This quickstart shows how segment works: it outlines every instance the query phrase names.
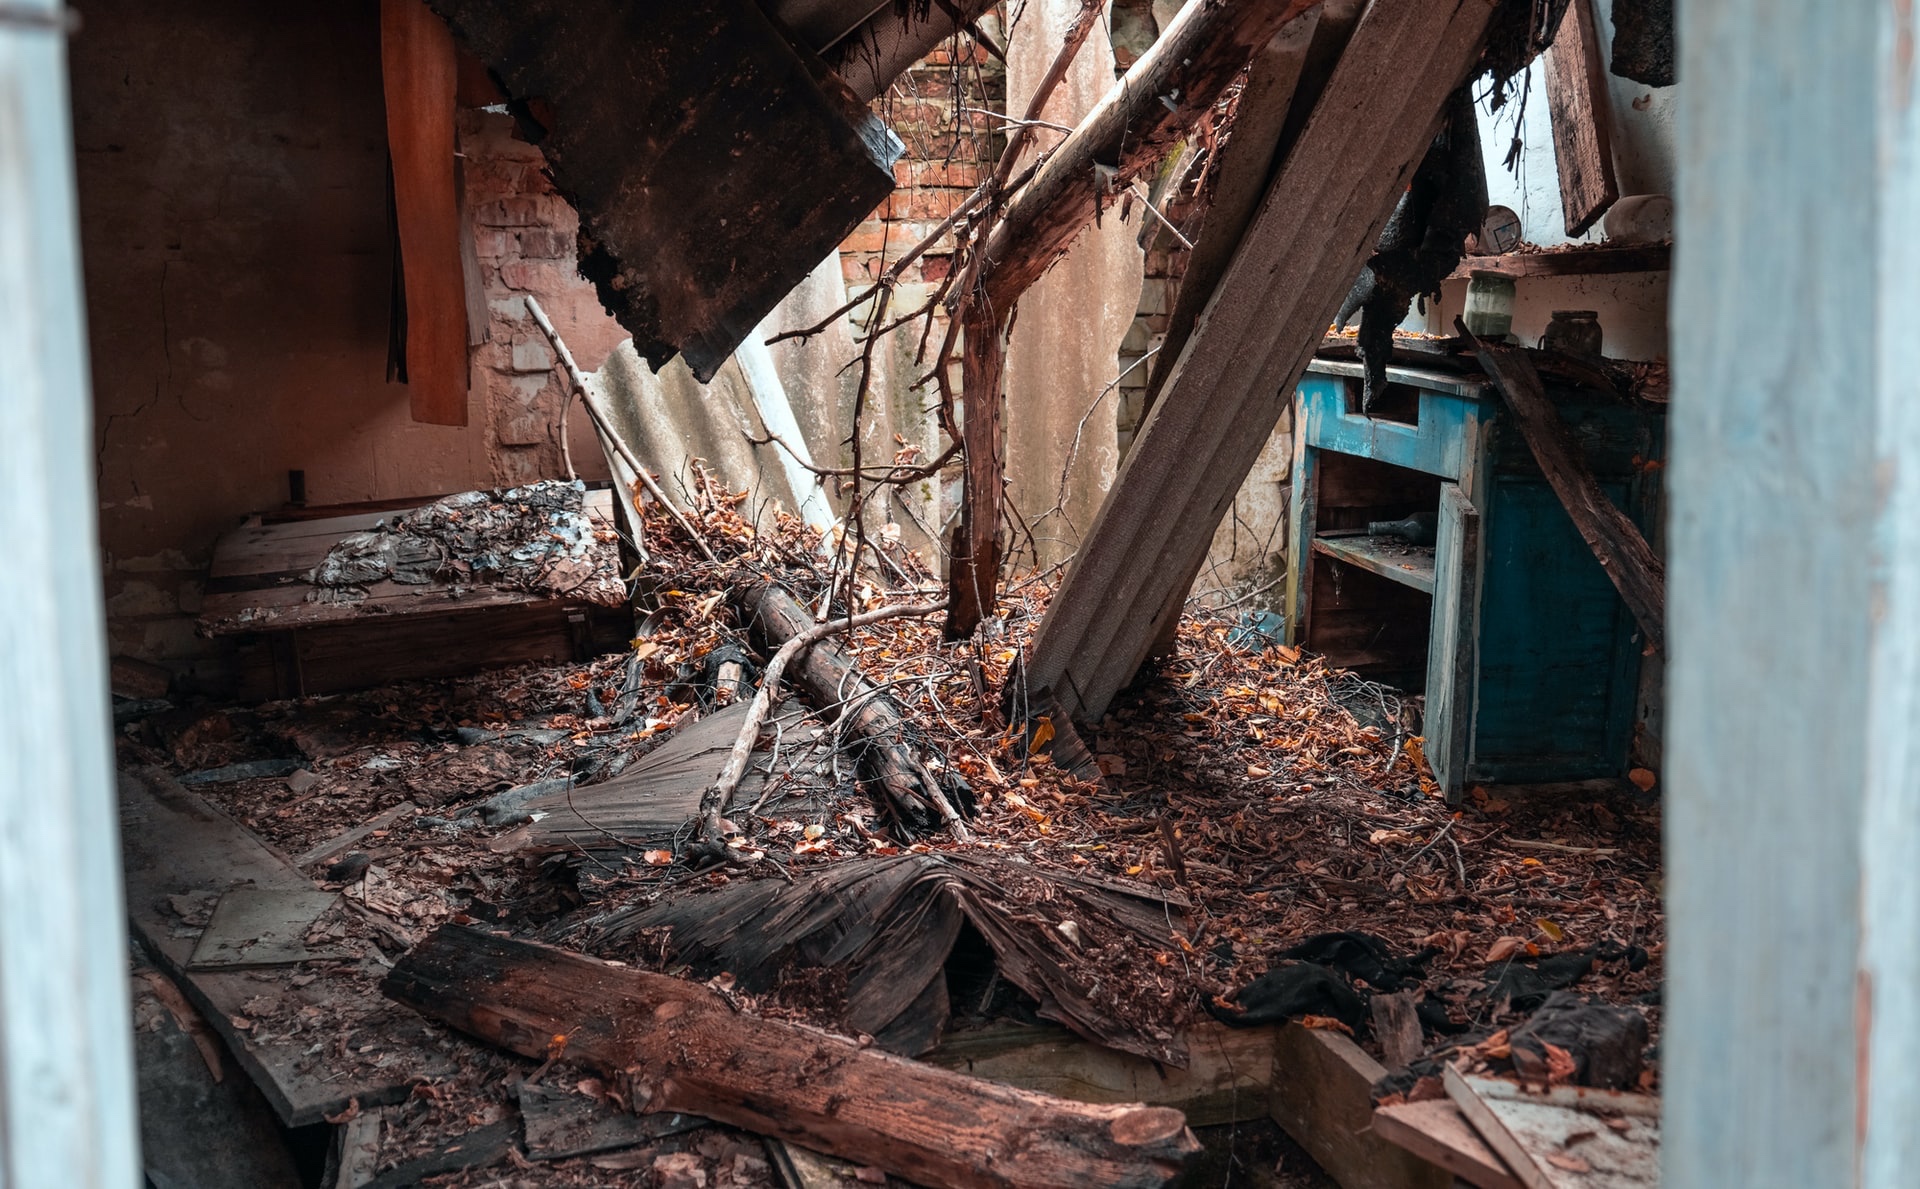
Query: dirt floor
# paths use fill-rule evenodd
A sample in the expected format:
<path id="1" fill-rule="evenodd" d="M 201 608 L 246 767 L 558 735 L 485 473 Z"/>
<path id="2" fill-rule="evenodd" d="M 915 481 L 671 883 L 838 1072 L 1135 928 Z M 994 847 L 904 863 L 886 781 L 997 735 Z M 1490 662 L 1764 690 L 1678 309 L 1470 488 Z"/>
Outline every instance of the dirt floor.
<path id="1" fill-rule="evenodd" d="M 1051 723 L 1008 726 L 996 696 L 1045 607 L 1048 585 L 1034 577 L 1011 586 L 1000 617 L 978 641 L 942 642 L 937 619 L 897 618 L 853 634 L 859 664 L 894 695 L 973 792 L 972 846 L 1020 855 L 1040 871 L 1087 872 L 1186 892 L 1197 910 L 1139 958 L 1131 995 L 1170 1030 L 1233 1009 L 1232 995 L 1269 968 L 1284 948 L 1320 933 L 1361 930 L 1400 955 L 1430 951 L 1421 986 L 1469 1046 L 1520 1016 L 1485 990 L 1507 968 L 1542 956 L 1592 950 L 1599 958 L 1575 991 L 1643 1008 L 1657 1037 L 1661 950 L 1659 805 L 1651 777 L 1557 789 L 1478 788 L 1457 808 L 1440 799 L 1421 758 L 1416 702 L 1267 640 L 1228 611 L 1183 620 L 1178 649 L 1083 737 L 1101 778 L 1078 779 L 1047 758 Z M 697 868 L 667 849 L 636 849 L 621 861 L 528 852 L 521 824 L 488 825 L 471 811 L 500 790 L 572 774 L 583 788 L 620 770 L 732 696 L 712 683 L 708 657 L 730 646 L 761 663 L 725 597 L 745 577 L 784 573 L 804 598 L 823 586 L 794 536 L 753 536 L 724 499 L 714 499 L 701 524 L 743 553 L 727 567 L 701 562 L 657 525 L 639 600 L 647 612 L 633 654 L 252 706 L 182 705 L 125 724 L 119 742 L 122 765 L 158 764 L 180 775 L 276 757 L 300 765 L 285 775 L 196 784 L 196 790 L 285 855 L 297 855 L 404 804 L 414 807 L 337 858 L 309 870 L 351 902 L 315 927 L 319 935 L 360 950 L 365 995 L 411 942 L 442 922 L 479 922 L 593 948 L 591 923 L 612 909 L 718 881 L 788 877 L 853 856 L 960 847 L 942 831 L 911 837 L 834 765 L 770 787 L 755 813 L 734 807 L 734 860 Z M 420 1181 L 443 1186 L 671 1184 L 723 1186 L 776 1184 L 758 1139 L 711 1127 L 625 1150 L 537 1164 L 512 1151 L 504 1163 Z M 419 1080 L 411 1100 L 385 1113 L 379 1162 L 385 1167 L 515 1114 L 517 1086 L 537 1065 L 447 1033 L 454 1070 Z M 1275 1128 L 1234 1128 L 1231 1161 L 1214 1152 L 1182 1184 L 1318 1186 L 1331 1183 Z M 863 606 L 913 599 L 911 558 L 893 563 L 894 590 L 864 578 L 850 598 Z M 673 970 L 672 944 L 610 944 L 601 955 Z M 339 1036 L 351 1021 L 261 1019 L 249 1026 Z M 593 1074 L 559 1064 L 541 1073 L 545 1084 L 605 1093 Z M 631 667 L 643 678 L 642 702 L 626 722 L 615 721 Z M 805 997 L 782 1003 L 776 990 L 768 1009 L 807 1016 Z M 181 927 L 193 928 L 211 905 L 181 904 Z M 341 1050 L 342 1062 L 380 1058 Z"/>

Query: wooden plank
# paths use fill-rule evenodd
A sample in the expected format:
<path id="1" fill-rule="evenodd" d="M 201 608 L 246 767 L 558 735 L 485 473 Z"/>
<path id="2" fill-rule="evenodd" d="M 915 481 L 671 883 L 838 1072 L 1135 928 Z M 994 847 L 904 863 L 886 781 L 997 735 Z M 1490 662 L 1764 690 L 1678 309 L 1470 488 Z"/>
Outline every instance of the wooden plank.
<path id="1" fill-rule="evenodd" d="M 1276 1034 L 1271 1115 L 1343 1189 L 1449 1189 L 1453 1174 L 1387 1141 L 1372 1129 L 1373 1110 L 1371 1086 L 1388 1072 L 1342 1033 L 1304 1028 L 1291 1022 Z"/>
<path id="2" fill-rule="evenodd" d="M 458 926 L 445 926 L 406 955 L 382 986 L 388 995 L 480 1038 L 530 1057 L 545 1056 L 552 1036 L 568 1034 L 567 1057 L 625 1081 L 636 1109 L 695 1114 L 835 1155 L 850 1157 L 929 1187 L 1152 1186 L 1168 1183 L 1198 1146 L 1179 1111 L 1160 1106 L 1079 1104 L 937 1069 L 820 1032 L 746 1015 L 705 986 Z"/>
<path id="3" fill-rule="evenodd" d="M 1191 1059 L 1187 1069 L 1178 1069 L 1085 1040 L 1062 1028 L 1006 1024 L 952 1035 L 920 1059 L 935 1065 L 1019 1087 L 1084 1102 L 1103 1103 L 1141 1102 L 1181 1109 L 1193 1127 L 1238 1122 L 1268 1117 L 1275 1029 L 1271 1027 L 1236 1029 L 1209 1022 L 1195 1025 L 1181 1034 Z"/>
<path id="4" fill-rule="evenodd" d="M 1660 1100 L 1644 1095 L 1571 1086 L 1542 1087 L 1536 1091 L 1502 1079 L 1463 1076 L 1450 1066 L 1442 1070 L 1448 1096 L 1473 1128 L 1527 1189 L 1653 1189 L 1660 1184 Z"/>
<path id="5" fill-rule="evenodd" d="M 1464 281 L 1475 271 L 1493 271 L 1515 278 L 1549 276 L 1592 275 L 1640 272 L 1668 271 L 1671 267 L 1672 245 L 1664 243 L 1638 245 L 1582 245 L 1545 251 L 1465 257 L 1447 279 Z"/>
<path id="6" fill-rule="evenodd" d="M 1313 538 L 1313 551 L 1360 568 L 1432 596 L 1435 589 L 1435 557 L 1432 550 L 1407 546 L 1399 539 L 1368 536 L 1321 536 Z"/>
<path id="7" fill-rule="evenodd" d="M 1384 1139 L 1482 1189 L 1525 1189 L 1495 1152 L 1484 1143 L 1449 1099 L 1435 1099 L 1378 1108 L 1373 1117 L 1373 1130 Z"/>
<path id="8" fill-rule="evenodd" d="M 1478 358 L 1513 415 L 1513 419 L 1548 482 L 1655 649 L 1664 651 L 1665 568 L 1636 525 L 1607 495 L 1586 463 L 1566 424 L 1548 400 L 1540 378 L 1525 354 L 1475 339 Z"/>
<path id="9" fill-rule="evenodd" d="M 302 869 L 330 858 L 359 842 L 376 832 L 390 827 L 401 818 L 418 811 L 412 803 L 403 801 L 398 805 L 380 814 L 369 821 L 311 849 L 293 860 L 293 867 Z"/>
<path id="10" fill-rule="evenodd" d="M 1436 592 L 1431 621 L 1426 692 L 1426 754 L 1437 783 L 1450 803 L 1457 803 L 1464 793 L 1475 721 L 1475 697 L 1478 686 L 1478 635 L 1482 558 L 1480 513 L 1456 483 L 1442 487 L 1436 553 Z"/>
<path id="11" fill-rule="evenodd" d="M 1300 141 L 1284 166 L 1180 361 L 1179 369 L 1136 439 L 1038 632 L 1028 673 L 1031 683 L 1052 688 L 1076 719 L 1096 720 L 1137 671 L 1173 606 L 1173 590 L 1209 547 L 1214 529 L 1265 444 L 1286 401 L 1425 148 L 1447 97 L 1477 60 L 1491 9 L 1486 0 L 1377 0 L 1366 12 Z"/>
<path id="12" fill-rule="evenodd" d="M 1375 994 L 1369 1005 L 1374 1035 L 1381 1045 L 1388 1069 L 1399 1069 L 1408 1066 L 1426 1050 L 1424 1034 L 1415 1006 L 1413 992 L 1402 992 L 1394 994 Z"/>
<path id="13" fill-rule="evenodd" d="M 174 896 L 210 896 L 242 882 L 259 889 L 314 890 L 315 886 L 252 834 L 157 770 L 121 773 L 121 841 L 125 870 L 126 906 L 135 935 L 214 1028 L 287 1126 L 306 1126 L 343 1110 L 355 1098 L 365 1107 L 403 1101 L 414 1078 L 447 1067 L 425 1025 L 409 1013 L 370 997 L 365 982 L 339 983 L 340 974 L 323 975 L 302 988 L 277 978 L 262 980 L 247 972 L 186 972 L 196 941 L 167 910 Z M 316 1007 L 352 1030 L 356 1044 L 405 1055 L 385 1070 L 332 1068 L 328 1057 L 311 1053 L 312 1035 L 303 1032 L 257 1042 L 250 1026 L 242 1026 L 261 997 L 273 1003 L 275 1013 L 293 1017 L 304 1007 Z"/>
<path id="14" fill-rule="evenodd" d="M 1604 58 L 1598 40 L 1590 0 L 1570 0 L 1544 59 L 1547 93 L 1566 233 L 1571 238 L 1584 234 L 1620 196 L 1612 159 L 1609 97 Z"/>
<path id="15" fill-rule="evenodd" d="M 795 46 L 754 0 L 713 0 L 700 4 L 633 4 L 618 0 L 432 0 L 460 38 L 527 109 L 555 186 L 580 212 L 582 240 L 593 248 L 579 262 L 605 307 L 633 336 L 635 348 L 656 370 L 680 353 L 701 382 L 709 382 L 742 339 L 891 192 L 900 143 L 816 54 Z"/>
<path id="16" fill-rule="evenodd" d="M 455 183 L 455 100 L 457 69 L 452 35 L 422 0 L 381 0 L 381 50 L 394 207 L 404 288 L 405 372 L 413 420 L 457 427 L 467 425 L 468 339 L 465 275 L 461 255 L 461 221 Z"/>

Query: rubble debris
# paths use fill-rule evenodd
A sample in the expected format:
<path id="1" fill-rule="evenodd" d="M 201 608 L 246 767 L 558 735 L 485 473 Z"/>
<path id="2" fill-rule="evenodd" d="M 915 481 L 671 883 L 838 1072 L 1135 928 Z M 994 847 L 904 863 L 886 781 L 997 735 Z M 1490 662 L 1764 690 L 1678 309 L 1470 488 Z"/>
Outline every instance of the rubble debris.
<path id="1" fill-rule="evenodd" d="M 385 581 L 416 586 L 439 582 L 459 587 L 483 584 L 612 606 L 624 603 L 626 591 L 607 547 L 585 510 L 585 483 L 545 480 L 515 488 L 466 492 L 444 498 L 342 539 L 304 577 L 313 586 L 308 601 L 351 603 L 366 599 L 370 585 Z"/>
<path id="2" fill-rule="evenodd" d="M 613 965 L 597 959 L 452 925 L 440 928 L 399 962 L 381 986 L 396 1001 L 528 1057 L 567 1055 L 615 1079 L 633 1110 L 700 1114 L 831 1154 L 853 1157 L 927 1186 L 1154 1186 L 1167 1184 L 1198 1146 L 1179 1111 L 1163 1107 L 1083 1105 L 939 1070 L 821 1033 L 739 1013 L 720 990 Z"/>
<path id="3" fill-rule="evenodd" d="M 873 1037 L 878 1044 L 909 1056 L 923 1053 L 938 1043 L 950 1010 L 945 968 L 965 923 L 976 929 L 992 951 L 996 973 L 1038 1001 L 1038 1014 L 1102 1044 L 1183 1069 L 1189 1063 L 1184 1045 L 1165 1024 L 1167 999 L 1177 994 L 1152 959 L 1171 926 L 1183 924 L 1191 905 L 1182 893 L 1039 868 L 1013 857 L 958 851 L 844 859 L 800 881 L 737 881 L 610 914 L 585 929 L 596 952 L 629 953 L 638 938 L 666 946 L 673 962 L 689 965 L 697 978 L 730 975 L 742 992 L 761 995 L 782 991 L 829 995 L 830 1003 L 809 1018 Z"/>
<path id="4" fill-rule="evenodd" d="M 1526 1189 L 1574 1189 L 1578 1186 L 1603 1186 L 1607 1189 L 1651 1189 L 1659 1184 L 1659 1101 L 1646 1096 L 1560 1086 L 1537 1092 L 1501 1079 L 1466 1077 L 1449 1067 L 1444 1073 L 1447 1094 L 1474 1129 Z"/>

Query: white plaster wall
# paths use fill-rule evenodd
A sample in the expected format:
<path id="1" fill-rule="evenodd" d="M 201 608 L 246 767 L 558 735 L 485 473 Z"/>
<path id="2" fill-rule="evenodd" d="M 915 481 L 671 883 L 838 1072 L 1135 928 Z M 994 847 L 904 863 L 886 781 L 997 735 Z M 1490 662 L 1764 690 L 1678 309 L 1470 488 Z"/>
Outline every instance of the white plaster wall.
<path id="1" fill-rule="evenodd" d="M 1136 240 L 1138 226 L 1111 213 L 1082 232 L 1067 255 L 1022 297 L 1009 343 L 1006 364 L 1006 458 L 1011 497 L 1032 528 L 1041 564 L 1059 562 L 1075 549 L 1111 483 L 1119 460 L 1117 428 L 1117 353 L 1139 303 L 1144 256 Z M 1041 78 L 1057 54 L 1068 25 L 1081 6 L 1077 0 L 1028 0 L 1008 33 L 1007 110 L 1023 113 Z M 1043 113 L 1043 119 L 1065 126 L 1075 126 L 1113 86 L 1112 51 L 1105 21 L 1097 24 Z M 1037 141 L 1050 145 L 1062 134 L 1043 130 Z M 1066 475 L 1066 499 L 1061 499 L 1062 472 Z"/>

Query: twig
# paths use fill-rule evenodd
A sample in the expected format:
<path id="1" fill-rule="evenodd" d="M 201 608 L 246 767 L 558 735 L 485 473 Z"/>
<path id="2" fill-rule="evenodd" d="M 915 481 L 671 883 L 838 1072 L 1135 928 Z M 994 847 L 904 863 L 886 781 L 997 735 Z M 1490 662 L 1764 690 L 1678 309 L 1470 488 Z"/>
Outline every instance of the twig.
<path id="1" fill-rule="evenodd" d="M 809 646 L 835 634 L 898 616 L 931 614 L 946 609 L 943 601 L 930 604 L 896 604 L 844 618 L 819 623 L 785 641 L 769 660 L 740 731 L 716 780 L 703 794 L 699 810 L 700 836 L 709 843 L 719 841 L 721 820 L 747 769 L 753 747 L 773 705 L 785 668 Z M 966 840 L 966 830 L 949 806 L 941 805 L 957 838 Z"/>
<path id="2" fill-rule="evenodd" d="M 584 375 L 535 297 L 530 294 L 525 297 L 526 308 L 538 327 L 554 348 L 558 359 L 603 438 L 610 443 L 635 473 L 651 495 L 667 509 L 708 561 L 718 562 L 718 558 L 689 520 L 667 497 L 649 471 L 632 452 L 623 439 L 604 420 L 589 397 Z"/>

